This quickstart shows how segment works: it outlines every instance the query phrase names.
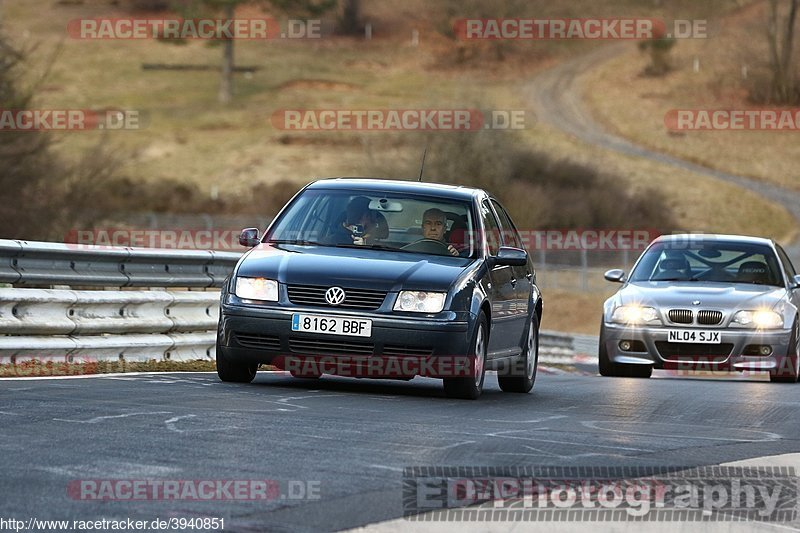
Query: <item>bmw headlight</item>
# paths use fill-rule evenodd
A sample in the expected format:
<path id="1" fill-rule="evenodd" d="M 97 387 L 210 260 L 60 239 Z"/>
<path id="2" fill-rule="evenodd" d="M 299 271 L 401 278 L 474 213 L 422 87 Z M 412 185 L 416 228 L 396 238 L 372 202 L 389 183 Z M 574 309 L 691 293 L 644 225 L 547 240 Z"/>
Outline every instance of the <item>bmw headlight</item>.
<path id="1" fill-rule="evenodd" d="M 742 326 L 761 329 L 770 329 L 781 328 L 784 322 L 782 314 L 769 310 L 744 310 L 736 313 L 733 318 L 733 323 L 738 324 Z"/>
<path id="2" fill-rule="evenodd" d="M 635 304 L 630 304 L 617 307 L 612 314 L 611 321 L 616 323 L 625 324 L 646 324 L 651 322 L 660 321 L 657 311 L 653 307 L 642 306 Z"/>
<path id="3" fill-rule="evenodd" d="M 236 277 L 235 293 L 237 297 L 244 299 L 278 302 L 278 285 L 277 281 L 263 278 L 258 278 Z"/>
<path id="4" fill-rule="evenodd" d="M 419 291 L 401 291 L 394 306 L 394 311 L 420 312 L 425 313 L 437 313 L 443 310 L 446 293 Z"/>

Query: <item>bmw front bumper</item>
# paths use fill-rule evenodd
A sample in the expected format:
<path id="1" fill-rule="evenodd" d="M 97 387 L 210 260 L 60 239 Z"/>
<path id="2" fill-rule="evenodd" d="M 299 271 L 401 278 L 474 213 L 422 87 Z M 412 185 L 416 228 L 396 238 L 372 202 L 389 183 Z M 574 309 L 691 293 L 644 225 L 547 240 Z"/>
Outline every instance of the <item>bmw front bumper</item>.
<path id="1" fill-rule="evenodd" d="M 704 329 L 702 328 L 636 327 L 604 323 L 604 333 L 600 341 L 604 343 L 610 361 L 615 363 L 652 365 L 656 368 L 704 369 L 719 370 L 774 370 L 781 367 L 784 358 L 788 352 L 792 329 L 770 330 L 723 329 L 708 328 L 721 333 L 721 344 L 671 343 L 667 341 L 669 329 Z M 761 355 L 754 353 L 767 345 L 770 349 L 770 355 Z M 631 349 L 623 350 L 620 344 L 627 340 Z"/>

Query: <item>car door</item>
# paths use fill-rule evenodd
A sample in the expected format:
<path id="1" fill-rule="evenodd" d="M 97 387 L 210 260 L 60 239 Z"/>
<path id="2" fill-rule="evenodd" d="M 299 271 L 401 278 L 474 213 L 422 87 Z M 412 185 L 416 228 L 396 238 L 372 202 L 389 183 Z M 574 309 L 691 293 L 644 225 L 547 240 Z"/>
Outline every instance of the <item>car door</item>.
<path id="1" fill-rule="evenodd" d="M 515 296 L 511 308 L 511 312 L 514 317 L 514 333 L 521 339 L 527 325 L 530 297 L 532 285 L 532 274 L 529 263 L 525 265 L 511 267 L 512 277 L 511 281 Z M 507 211 L 496 200 L 492 199 L 491 204 L 494 209 L 501 226 L 502 245 L 516 248 L 525 249 L 521 239 Z"/>
<path id="2" fill-rule="evenodd" d="M 489 285 L 487 289 L 490 295 L 492 312 L 488 351 L 490 357 L 502 356 L 510 352 L 517 343 L 518 339 L 513 338 L 515 329 L 514 323 L 515 317 L 511 311 L 516 299 L 516 289 L 513 282 L 514 276 L 513 268 L 509 266 L 495 265 L 489 267 Z M 502 243 L 500 227 L 495 215 L 488 201 L 483 201 L 480 205 L 482 223 L 487 251 L 490 256 L 496 256 Z"/>
<path id="3" fill-rule="evenodd" d="M 782 264 L 786 274 L 788 287 L 790 287 L 790 291 L 789 291 L 791 302 L 794 306 L 800 309 L 800 288 L 794 288 L 794 277 L 797 273 L 791 261 L 786 253 L 780 245 L 775 245 L 778 252 L 778 256 Z"/>

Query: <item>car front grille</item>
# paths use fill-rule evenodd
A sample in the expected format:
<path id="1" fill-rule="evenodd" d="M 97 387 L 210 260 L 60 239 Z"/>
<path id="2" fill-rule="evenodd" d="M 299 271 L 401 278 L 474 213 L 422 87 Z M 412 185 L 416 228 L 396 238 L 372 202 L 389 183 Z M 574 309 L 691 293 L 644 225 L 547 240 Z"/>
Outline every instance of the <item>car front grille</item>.
<path id="1" fill-rule="evenodd" d="M 338 306 L 333 306 L 326 301 L 325 294 L 330 287 L 295 285 L 290 285 L 287 287 L 289 300 L 294 304 L 301 305 L 330 307 L 356 309 L 373 310 L 380 308 L 386 298 L 387 292 L 374 290 L 346 288 L 344 290 L 346 296 L 344 302 Z"/>
<path id="2" fill-rule="evenodd" d="M 696 358 L 700 358 L 717 357 L 723 359 L 730 355 L 733 348 L 733 343 L 714 344 L 692 343 L 672 343 L 664 341 L 656 341 L 655 344 L 658 351 L 664 359 L 677 359 L 692 360 Z"/>
<path id="3" fill-rule="evenodd" d="M 280 351 L 280 338 L 276 336 L 272 336 L 248 333 L 240 332 L 234 332 L 234 338 L 235 342 L 242 347 L 265 350 L 276 351 Z"/>
<path id="4" fill-rule="evenodd" d="M 351 342 L 339 340 L 329 340 L 298 338 L 289 339 L 289 347 L 291 352 L 296 353 L 310 355 L 372 355 L 374 352 L 374 344 L 367 342 Z"/>
<path id="5" fill-rule="evenodd" d="M 425 356 L 429 356 L 433 354 L 433 348 L 403 346 L 397 345 L 385 345 L 382 354 L 385 356 L 394 356 L 398 357 L 407 356 L 416 357 Z"/>
<path id="6" fill-rule="evenodd" d="M 697 319 L 698 324 L 707 325 L 716 325 L 722 322 L 723 315 L 721 311 L 707 310 L 702 310 L 698 312 Z"/>
<path id="7" fill-rule="evenodd" d="M 671 309 L 668 313 L 669 320 L 674 323 L 687 324 L 691 324 L 693 321 L 693 311 L 684 309 Z"/>

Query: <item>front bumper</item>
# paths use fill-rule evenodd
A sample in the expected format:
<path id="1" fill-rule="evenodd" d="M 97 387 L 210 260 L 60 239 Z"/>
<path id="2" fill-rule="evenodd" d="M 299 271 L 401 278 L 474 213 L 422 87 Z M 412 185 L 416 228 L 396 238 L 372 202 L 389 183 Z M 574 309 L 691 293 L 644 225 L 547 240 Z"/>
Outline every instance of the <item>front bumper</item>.
<path id="1" fill-rule="evenodd" d="M 604 323 L 604 333 L 599 341 L 604 343 L 610 361 L 615 363 L 652 365 L 656 368 L 703 369 L 718 370 L 774 370 L 780 368 L 787 354 L 792 330 L 743 330 L 723 328 L 671 328 L 662 326 L 650 327 L 635 327 Z M 721 332 L 721 345 L 709 345 L 674 343 L 667 343 L 669 329 L 694 329 L 717 330 Z M 745 355 L 746 348 L 753 346 L 770 346 L 771 355 Z M 638 349 L 625 351 L 620 348 L 620 341 L 639 341 Z"/>
<path id="2" fill-rule="evenodd" d="M 445 312 L 443 319 L 436 319 L 365 312 L 298 307 L 294 308 L 242 306 L 223 304 L 218 329 L 218 347 L 224 357 L 239 362 L 270 364 L 283 368 L 313 359 L 324 362 L 325 373 L 342 373 L 331 367 L 331 363 L 347 369 L 355 369 L 354 363 L 363 363 L 373 370 L 380 368 L 389 369 L 390 377 L 411 377 L 415 375 L 446 377 L 454 372 L 451 366 L 431 363 L 456 358 L 461 362 L 468 351 L 474 317 L 469 313 Z M 294 313 L 319 314 L 372 320 L 372 333 L 370 337 L 343 336 L 291 331 L 291 318 Z"/>

